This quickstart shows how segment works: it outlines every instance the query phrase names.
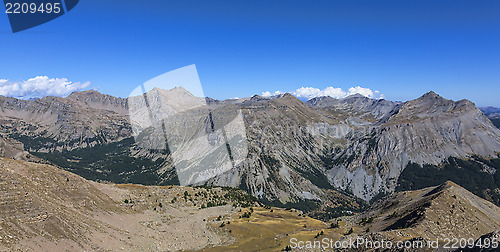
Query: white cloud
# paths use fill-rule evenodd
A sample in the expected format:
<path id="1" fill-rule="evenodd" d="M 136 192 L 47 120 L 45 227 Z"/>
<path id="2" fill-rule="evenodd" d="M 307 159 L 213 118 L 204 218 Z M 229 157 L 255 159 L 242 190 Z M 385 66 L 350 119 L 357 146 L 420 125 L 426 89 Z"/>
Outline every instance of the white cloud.
<path id="1" fill-rule="evenodd" d="M 385 96 L 378 91 L 372 91 L 371 89 L 358 86 L 349 88 L 347 92 L 339 88 L 329 86 L 322 90 L 317 88 L 311 87 L 302 87 L 290 92 L 292 94 L 297 98 L 310 99 L 317 97 L 325 96 L 329 96 L 337 99 L 344 98 L 351 95 L 356 94 L 360 94 L 366 97 L 374 99 L 383 99 Z M 285 93 L 280 91 L 276 91 L 273 93 L 266 91 L 262 92 L 262 96 L 267 97 Z"/>
<path id="2" fill-rule="evenodd" d="M 264 92 L 263 91 L 261 96 L 266 97 L 276 96 L 282 94 L 284 94 L 284 92 L 278 91 L 274 91 L 276 92 L 272 93 L 268 91 Z"/>
<path id="3" fill-rule="evenodd" d="M 366 97 L 374 99 L 383 99 L 384 97 L 385 96 L 378 91 L 372 91 L 372 90 L 368 88 L 364 88 L 359 86 L 356 87 L 353 87 L 349 88 L 349 92 L 348 95 L 356 94 L 360 94 Z"/>
<path id="4" fill-rule="evenodd" d="M 291 93 L 295 96 L 299 98 L 305 98 L 310 99 L 314 97 L 320 96 L 324 96 L 321 90 L 316 88 L 310 87 L 302 87 Z"/>
<path id="5" fill-rule="evenodd" d="M 0 95 L 13 97 L 21 99 L 37 98 L 47 96 L 58 96 L 63 97 L 69 95 L 71 92 L 81 90 L 90 86 L 90 82 L 86 82 L 82 83 L 78 82 L 72 82 L 65 78 L 50 78 L 46 76 L 37 76 L 37 77 L 29 79 L 25 81 L 17 82 L 11 82 L 5 79 L 0 79 Z"/>
<path id="6" fill-rule="evenodd" d="M 346 92 L 345 92 L 340 88 L 328 87 L 323 90 L 317 89 L 319 88 L 307 87 L 302 87 L 292 92 L 293 95 L 299 98 L 305 98 L 310 99 L 315 97 L 326 96 L 330 96 L 334 98 L 342 98 L 346 96 Z"/>

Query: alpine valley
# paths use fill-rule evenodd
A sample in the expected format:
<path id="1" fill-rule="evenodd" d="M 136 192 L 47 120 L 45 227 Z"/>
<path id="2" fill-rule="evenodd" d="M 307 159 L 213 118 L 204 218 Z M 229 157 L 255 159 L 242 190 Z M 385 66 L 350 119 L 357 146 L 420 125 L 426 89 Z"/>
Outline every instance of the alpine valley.
<path id="1" fill-rule="evenodd" d="M 301 209 L 318 218 L 328 219 L 340 216 L 347 212 L 360 210 L 370 202 L 392 193 L 441 185 L 450 180 L 478 196 L 500 206 L 500 135 L 500 131 L 485 114 L 494 120 L 498 114 L 490 111 L 494 108 L 486 108 L 484 113 L 468 100 L 452 101 L 444 98 L 433 92 L 429 92 L 417 99 L 405 102 L 370 99 L 361 95 L 354 95 L 341 99 L 318 97 L 304 102 L 289 94 L 270 97 L 254 96 L 250 98 L 223 100 L 205 99 L 210 108 L 223 114 L 238 110 L 243 116 L 248 148 L 247 156 L 222 174 L 209 178 L 195 185 L 239 188 L 251 194 L 264 204 Z M 152 150 L 144 148 L 134 140 L 129 115 L 129 100 L 102 94 L 96 91 L 73 92 L 66 98 L 52 97 L 30 100 L 0 97 L 0 155 L 7 158 L 54 165 L 90 180 L 100 182 L 127 183 L 149 185 L 173 185 L 180 184 L 170 150 Z M 173 97 L 187 103 L 200 99 L 180 87 L 169 90 L 151 90 L 166 98 Z M 207 124 L 213 123 L 210 119 L 201 121 Z M 170 121 L 175 126 L 184 122 Z"/>

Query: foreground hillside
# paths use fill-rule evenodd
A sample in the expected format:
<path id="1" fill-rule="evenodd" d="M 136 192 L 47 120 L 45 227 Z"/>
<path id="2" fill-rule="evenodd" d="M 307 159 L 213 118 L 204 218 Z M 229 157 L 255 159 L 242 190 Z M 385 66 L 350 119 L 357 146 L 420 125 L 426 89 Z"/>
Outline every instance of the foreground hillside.
<path id="1" fill-rule="evenodd" d="M 363 243 L 356 247 L 343 247 L 349 249 L 334 249 L 334 251 L 435 251 L 438 247 L 444 251 L 464 251 L 467 247 L 468 251 L 497 251 L 498 245 L 493 249 L 492 238 L 497 237 L 500 229 L 500 208 L 490 202 L 480 198 L 454 183 L 449 181 L 441 185 L 419 190 L 394 193 L 376 202 L 365 212 L 357 215 L 338 218 L 332 221 L 329 229 L 324 231 L 322 235 L 318 235 L 310 241 L 323 241 L 323 239 L 344 242 L 361 239 Z M 321 245 L 308 249 L 300 249 L 300 251 L 322 251 L 333 248 Z M 380 247 L 381 243 L 387 244 L 391 243 L 392 247 Z M 453 239 L 462 240 L 462 246 L 458 242 L 454 245 Z M 486 246 L 485 242 L 488 243 L 488 249 L 480 250 L 480 246 Z M 376 241 L 380 242 L 378 248 L 371 245 Z M 297 242 L 290 244 L 291 248 L 297 247 Z M 398 244 L 404 247 L 398 249 Z"/>
<path id="2" fill-rule="evenodd" d="M 457 237 L 478 238 L 479 234 L 488 233 L 500 229 L 500 208 L 490 202 L 480 198 L 454 183 L 449 181 L 439 186 L 413 191 L 395 193 L 373 204 L 367 212 L 354 217 L 356 223 L 360 223 L 356 227 L 362 230 L 369 229 L 373 232 L 379 232 L 389 235 L 420 237 L 427 239 L 450 237 Z"/>
<path id="3" fill-rule="evenodd" d="M 25 251 L 75 251 L 79 250 L 96 251 L 112 250 L 117 251 L 158 251 L 196 249 L 231 241 L 231 237 L 217 228 L 212 228 L 209 223 L 216 222 L 219 215 L 225 216 L 236 212 L 238 208 L 253 206 L 253 198 L 242 192 L 233 189 L 172 187 L 148 187 L 133 185 L 98 184 L 52 166 L 11 160 L 1 158 L 0 163 L 0 251 L 20 250 Z"/>
<path id="4" fill-rule="evenodd" d="M 358 215 L 341 217 L 327 223 L 307 217 L 303 212 L 292 209 L 271 208 L 256 202 L 254 198 L 240 190 L 227 188 L 121 185 L 96 183 L 49 165 L 0 158 L 0 251 L 71 251 L 80 250 L 103 251 L 158 251 L 175 250 L 234 251 L 277 251 L 291 245 L 291 239 L 311 241 L 327 238 L 337 241 L 355 237 L 387 238 L 395 241 L 415 238 L 428 239 L 451 237 L 466 237 L 474 239 L 500 229 L 500 208 L 472 194 L 456 184 L 449 182 L 440 186 L 414 191 L 402 192 L 387 196 L 376 203 L 366 212 Z"/>

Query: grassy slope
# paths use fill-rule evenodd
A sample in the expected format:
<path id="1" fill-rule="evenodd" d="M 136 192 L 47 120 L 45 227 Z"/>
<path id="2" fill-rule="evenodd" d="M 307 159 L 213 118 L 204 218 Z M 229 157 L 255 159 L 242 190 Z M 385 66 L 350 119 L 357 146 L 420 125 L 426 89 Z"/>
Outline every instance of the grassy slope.
<path id="1" fill-rule="evenodd" d="M 272 210 L 264 208 L 255 208 L 250 218 L 239 218 L 239 215 L 251 211 L 245 208 L 241 213 L 231 216 L 235 219 L 222 228 L 231 234 L 236 240 L 235 242 L 226 246 L 210 248 L 205 249 L 201 251 L 278 251 L 290 244 L 290 238 L 296 238 L 299 240 L 313 240 L 318 233 L 322 231 L 326 234 L 333 233 L 333 230 L 329 229 L 326 223 L 302 215 L 299 216 L 300 212 L 293 210 L 286 210 L 273 208 Z"/>

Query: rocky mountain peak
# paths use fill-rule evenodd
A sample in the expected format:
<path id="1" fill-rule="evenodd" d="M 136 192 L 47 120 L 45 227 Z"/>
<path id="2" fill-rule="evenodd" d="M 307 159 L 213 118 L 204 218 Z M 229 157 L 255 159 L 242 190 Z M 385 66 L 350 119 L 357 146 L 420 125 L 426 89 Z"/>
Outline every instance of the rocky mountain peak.
<path id="1" fill-rule="evenodd" d="M 286 94 L 281 94 L 276 97 L 275 99 L 271 100 L 272 103 L 282 105 L 293 107 L 298 107 L 306 109 L 307 108 L 308 109 L 309 107 L 302 101 L 291 94 L 289 93 L 284 93 Z"/>
<path id="2" fill-rule="evenodd" d="M 475 104 L 465 99 L 458 101 L 449 100 L 444 98 L 432 91 L 430 91 L 417 99 L 410 101 L 404 103 L 400 110 L 399 114 L 394 118 L 400 118 L 404 117 L 408 119 L 412 116 L 417 116 L 421 118 L 427 117 L 431 117 L 448 113 L 466 112 L 470 112 L 475 114 L 479 113 L 479 109 L 476 108 Z"/>
<path id="3" fill-rule="evenodd" d="M 250 100 L 254 101 L 258 101 L 263 99 L 261 96 L 257 95 L 253 95 Z"/>
<path id="4" fill-rule="evenodd" d="M 286 94 L 281 94 L 276 97 L 278 98 L 296 98 L 296 97 L 289 93 L 284 93 Z"/>
<path id="5" fill-rule="evenodd" d="M 92 90 L 79 91 L 75 91 L 71 93 L 68 97 L 77 97 L 88 96 L 105 95 L 103 94 L 102 94 L 96 90 L 90 89 Z"/>
<path id="6" fill-rule="evenodd" d="M 431 104 L 440 105 L 452 102 L 454 101 L 448 100 L 446 99 L 437 94 L 433 91 L 429 91 L 420 97 L 414 100 L 407 102 L 407 103 L 411 102 L 423 104 Z"/>
<path id="7" fill-rule="evenodd" d="M 459 107 L 465 107 L 472 108 L 476 110 L 479 110 L 480 111 L 473 102 L 470 101 L 466 99 L 461 99 L 463 100 L 460 100 L 456 102 L 458 108 Z"/>
<path id="8" fill-rule="evenodd" d="M 95 90 L 88 90 L 86 91 L 76 91 L 71 93 L 66 99 L 67 100 L 79 102 L 93 102 L 106 100 L 113 99 L 120 99 L 118 98 L 103 94 Z"/>
<path id="9" fill-rule="evenodd" d="M 219 104 L 220 102 L 219 100 L 211 98 L 212 97 L 205 97 L 205 102 L 209 105 L 215 104 Z"/>
<path id="10" fill-rule="evenodd" d="M 286 94 L 281 94 L 277 96 L 276 96 L 275 100 L 285 101 L 297 103 L 298 102 L 302 104 L 305 102 L 303 102 L 291 94 L 289 93 L 284 93 Z"/>
<path id="11" fill-rule="evenodd" d="M 185 96 L 189 96 L 196 97 L 182 86 L 176 86 L 173 88 L 169 89 L 165 89 L 157 87 L 155 87 L 145 93 L 156 95 L 160 94 L 163 95 L 176 96 L 174 95 Z"/>
<path id="12" fill-rule="evenodd" d="M 189 92 L 182 86 L 177 86 L 173 88 L 172 87 L 171 91 L 184 92 Z"/>
<path id="13" fill-rule="evenodd" d="M 347 99 L 345 100 L 350 99 L 371 99 L 361 94 L 357 93 L 350 95 L 342 99 Z"/>
<path id="14" fill-rule="evenodd" d="M 322 96 L 320 97 L 316 97 L 309 100 L 305 103 L 311 106 L 316 106 L 321 107 L 326 106 L 335 102 L 337 100 L 329 96 Z"/>
<path id="15" fill-rule="evenodd" d="M 114 112 L 120 114 L 126 114 L 128 106 L 127 105 L 126 99 L 103 94 L 95 90 L 89 90 L 85 91 L 79 91 L 71 93 L 65 100 L 67 101 L 76 103 L 84 107 L 89 107 L 95 109 L 101 109 Z"/>
<path id="16" fill-rule="evenodd" d="M 437 94 L 433 91 L 430 91 L 421 96 L 423 98 L 443 98 Z"/>
<path id="17" fill-rule="evenodd" d="M 318 97 L 307 101 L 307 104 L 312 107 L 315 107 L 329 110 L 333 110 L 341 113 L 350 112 L 357 112 L 365 114 L 372 114 L 375 118 L 380 119 L 384 118 L 392 114 L 395 109 L 400 105 L 400 103 L 389 101 L 382 99 L 379 100 L 366 97 L 360 94 L 354 94 L 347 97 L 340 99 L 336 99 L 329 96 Z"/>

